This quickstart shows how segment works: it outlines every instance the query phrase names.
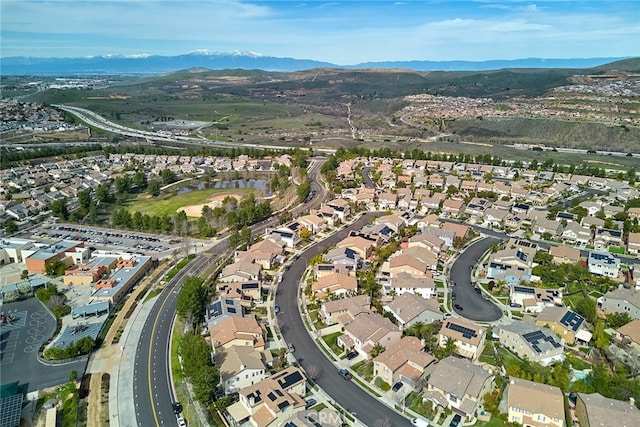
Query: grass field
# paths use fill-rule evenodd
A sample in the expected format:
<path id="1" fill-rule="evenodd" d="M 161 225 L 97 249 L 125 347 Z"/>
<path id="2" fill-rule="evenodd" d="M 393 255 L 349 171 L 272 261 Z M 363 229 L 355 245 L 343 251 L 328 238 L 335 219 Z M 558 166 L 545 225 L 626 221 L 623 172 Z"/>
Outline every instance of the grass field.
<path id="1" fill-rule="evenodd" d="M 186 206 L 206 203 L 212 195 L 227 193 L 248 193 L 257 190 L 251 189 L 204 189 L 202 190 L 196 190 L 186 193 L 178 195 L 169 195 L 164 197 L 152 198 L 140 198 L 130 203 L 127 207 L 133 212 L 137 211 L 151 215 L 171 215 L 176 212 L 179 208 Z"/>

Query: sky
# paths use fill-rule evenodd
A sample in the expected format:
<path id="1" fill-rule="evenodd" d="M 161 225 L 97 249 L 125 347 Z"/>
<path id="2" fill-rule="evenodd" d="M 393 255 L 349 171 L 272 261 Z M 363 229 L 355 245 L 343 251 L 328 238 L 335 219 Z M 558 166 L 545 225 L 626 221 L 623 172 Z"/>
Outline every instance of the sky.
<path id="1" fill-rule="evenodd" d="M 460 60 L 477 61 L 497 59 L 544 58 L 595 58 L 640 56 L 640 0 L 607 0 L 470 1 L 446 0 L 395 1 L 377 0 L 325 1 L 305 0 L 301 1 L 187 0 L 178 1 L 136 0 L 80 0 L 0 0 L 0 57 L 21 56 L 44 57 L 81 57 L 101 55 L 174 55 L 197 51 L 222 52 L 252 52 L 262 55 L 324 61 L 339 65 L 378 61 L 432 60 Z"/>

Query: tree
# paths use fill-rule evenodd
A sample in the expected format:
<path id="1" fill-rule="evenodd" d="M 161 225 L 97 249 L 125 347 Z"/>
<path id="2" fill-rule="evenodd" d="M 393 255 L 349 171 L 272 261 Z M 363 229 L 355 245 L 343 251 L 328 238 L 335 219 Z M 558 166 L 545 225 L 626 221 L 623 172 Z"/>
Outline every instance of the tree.
<path id="1" fill-rule="evenodd" d="M 69 212 L 68 210 L 66 198 L 62 199 L 55 200 L 50 204 L 50 209 L 55 216 L 65 221 L 69 216 Z"/>
<path id="2" fill-rule="evenodd" d="M 181 290 L 177 297 L 176 308 L 177 314 L 184 320 L 194 325 L 199 324 L 202 320 L 204 313 L 206 289 L 204 285 L 204 279 L 191 276 L 186 278 Z"/>
<path id="3" fill-rule="evenodd" d="M 611 313 L 607 314 L 607 321 L 612 329 L 616 329 L 630 322 L 633 320 L 627 312 L 622 312 L 620 313 Z"/>
<path id="4" fill-rule="evenodd" d="M 167 185 L 177 181 L 177 175 L 172 170 L 168 169 L 164 169 L 160 174 L 164 185 Z"/>
<path id="5" fill-rule="evenodd" d="M 21 276 L 21 280 L 26 280 L 29 276 L 29 271 L 25 269 L 25 270 L 22 271 Z"/>
<path id="6" fill-rule="evenodd" d="M 211 358 L 211 348 L 200 334 L 188 333 L 181 338 L 179 346 L 179 351 L 182 358 L 183 370 L 185 374 L 190 377 L 194 377 L 204 366 L 212 365 Z"/>
<path id="7" fill-rule="evenodd" d="M 149 194 L 155 197 L 159 195 L 160 193 L 160 183 L 156 180 L 154 179 L 150 181 L 148 185 L 147 190 Z"/>
<path id="8" fill-rule="evenodd" d="M 78 200 L 80 205 L 83 209 L 87 210 L 90 208 L 92 200 L 91 189 L 86 189 L 88 190 L 83 190 L 79 192 L 78 193 Z"/>
<path id="9" fill-rule="evenodd" d="M 14 220 L 10 219 L 6 221 L 5 226 L 5 230 L 6 234 L 10 235 L 15 233 L 18 232 L 19 228 L 17 224 Z"/>
<path id="10" fill-rule="evenodd" d="M 116 199 L 111 191 L 110 184 L 104 183 L 99 185 L 96 189 L 95 194 L 97 200 L 102 203 L 111 203 Z"/>
<path id="11" fill-rule="evenodd" d="M 382 353 L 385 349 L 380 343 L 376 343 L 370 352 L 370 357 L 373 358 L 377 357 L 378 355 Z"/>
<path id="12" fill-rule="evenodd" d="M 590 298 L 585 297 L 579 300 L 575 305 L 575 311 L 586 319 L 589 323 L 594 324 L 596 319 L 596 305 L 595 301 Z"/>
<path id="13" fill-rule="evenodd" d="M 298 199 L 300 202 L 304 202 L 307 198 L 309 195 L 311 191 L 311 184 L 308 178 L 307 178 L 299 185 L 297 191 Z"/>
<path id="14" fill-rule="evenodd" d="M 146 174 L 142 171 L 137 171 L 134 175 L 133 180 L 133 184 L 141 190 L 147 187 L 147 178 Z"/>

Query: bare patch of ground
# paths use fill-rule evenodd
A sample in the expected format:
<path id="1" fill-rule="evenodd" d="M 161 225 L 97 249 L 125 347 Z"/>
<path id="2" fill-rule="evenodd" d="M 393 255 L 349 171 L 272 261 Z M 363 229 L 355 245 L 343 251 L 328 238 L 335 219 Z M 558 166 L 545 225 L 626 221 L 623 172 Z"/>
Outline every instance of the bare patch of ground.
<path id="1" fill-rule="evenodd" d="M 181 207 L 176 210 L 177 212 L 184 211 L 188 217 L 201 217 L 202 208 L 207 204 L 210 208 L 221 207 L 223 200 L 227 197 L 233 197 L 240 201 L 244 197 L 244 193 L 226 192 L 224 193 L 217 193 L 213 195 L 209 198 L 209 202 L 202 204 L 198 204 Z"/>

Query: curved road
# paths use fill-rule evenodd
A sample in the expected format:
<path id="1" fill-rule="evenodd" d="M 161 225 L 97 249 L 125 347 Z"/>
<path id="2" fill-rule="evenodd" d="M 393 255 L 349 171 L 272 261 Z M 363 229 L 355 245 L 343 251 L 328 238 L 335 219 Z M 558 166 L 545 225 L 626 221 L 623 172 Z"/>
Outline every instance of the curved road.
<path id="1" fill-rule="evenodd" d="M 363 390 L 353 381 L 346 381 L 338 374 L 337 369 L 316 344 L 309 334 L 299 312 L 298 287 L 299 280 L 306 268 L 307 260 L 320 253 L 323 249 L 331 246 L 346 237 L 350 229 L 358 229 L 365 225 L 371 218 L 380 214 L 372 212 L 365 214 L 354 223 L 303 252 L 300 256 L 283 275 L 283 280 L 277 287 L 275 302 L 280 308 L 280 314 L 276 317 L 285 342 L 295 345 L 295 356 L 303 369 L 308 370 L 312 364 L 321 370 L 316 382 L 327 394 L 366 425 L 373 426 L 386 419 L 389 423 L 380 425 L 403 426 L 409 425 L 408 419 L 386 406 Z"/>
<path id="2" fill-rule="evenodd" d="M 487 237 L 475 243 L 466 249 L 456 260 L 452 266 L 450 272 L 450 279 L 457 285 L 451 289 L 456 294 L 456 298 L 451 304 L 459 304 L 463 310 L 453 309 L 460 316 L 476 321 L 483 321 L 485 322 L 499 320 L 502 316 L 502 310 L 492 302 L 486 300 L 479 294 L 475 290 L 471 282 L 471 269 L 485 252 L 490 248 L 491 244 L 499 242 L 501 240 L 494 237 Z"/>

